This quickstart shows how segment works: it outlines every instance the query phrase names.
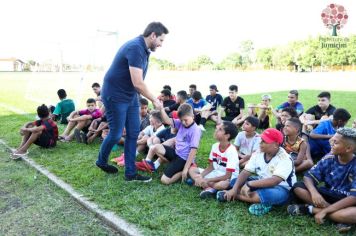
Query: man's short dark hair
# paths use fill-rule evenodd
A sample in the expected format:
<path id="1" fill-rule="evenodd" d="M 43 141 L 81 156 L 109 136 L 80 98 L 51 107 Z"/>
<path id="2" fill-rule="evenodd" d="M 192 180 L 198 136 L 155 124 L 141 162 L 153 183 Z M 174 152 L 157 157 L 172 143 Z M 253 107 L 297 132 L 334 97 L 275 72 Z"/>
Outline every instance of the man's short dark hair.
<path id="1" fill-rule="evenodd" d="M 151 111 L 150 116 L 155 119 L 162 123 L 162 117 L 160 111 L 156 110 L 152 110 L 154 111 Z"/>
<path id="2" fill-rule="evenodd" d="M 95 103 L 96 105 L 96 100 L 93 98 L 89 98 L 89 100 L 88 98 L 86 102 L 87 104 L 91 103 Z"/>
<path id="3" fill-rule="evenodd" d="M 185 90 L 181 90 L 177 92 L 177 97 L 178 95 L 181 99 L 186 100 L 187 100 L 188 96 L 186 91 Z"/>
<path id="4" fill-rule="evenodd" d="M 238 89 L 238 86 L 236 85 L 230 85 L 229 88 L 230 91 L 236 91 L 237 93 Z"/>
<path id="5" fill-rule="evenodd" d="M 171 96 L 171 91 L 167 89 L 163 89 L 161 92 L 161 94 L 163 94 L 165 96 Z"/>
<path id="6" fill-rule="evenodd" d="M 193 88 L 195 91 L 197 88 L 198 87 L 194 84 L 192 84 L 188 86 L 190 87 L 188 88 Z"/>
<path id="7" fill-rule="evenodd" d="M 194 100 L 198 100 L 202 99 L 202 94 L 198 91 L 194 91 L 192 95 L 192 97 Z"/>
<path id="8" fill-rule="evenodd" d="M 179 118 L 183 118 L 183 117 L 188 115 L 189 116 L 195 117 L 194 116 L 193 109 L 191 105 L 186 103 L 185 103 L 181 105 L 180 105 L 177 112 Z"/>
<path id="9" fill-rule="evenodd" d="M 92 88 L 96 88 L 94 87 L 99 88 L 100 88 L 100 84 L 96 82 L 92 84 Z"/>
<path id="10" fill-rule="evenodd" d="M 144 98 L 140 98 L 140 104 L 141 106 L 145 105 L 148 106 L 148 100 Z"/>
<path id="11" fill-rule="evenodd" d="M 158 22 L 151 22 L 146 28 L 144 31 L 143 36 L 146 37 L 150 36 L 153 32 L 158 37 L 162 35 L 163 34 L 168 34 L 169 32 L 168 30 L 162 23 Z"/>
<path id="12" fill-rule="evenodd" d="M 289 93 L 295 95 L 297 98 L 299 95 L 299 94 L 298 90 L 290 90 Z"/>
<path id="13" fill-rule="evenodd" d="M 343 108 L 339 108 L 335 110 L 333 114 L 333 119 L 337 121 L 342 120 L 340 121 L 347 122 L 351 117 L 351 116 L 349 112 L 345 109 Z"/>
<path id="14" fill-rule="evenodd" d="M 323 98 L 324 97 L 328 99 L 329 101 L 331 97 L 331 94 L 329 92 L 325 91 L 321 92 L 317 97 L 319 98 Z"/>
<path id="15" fill-rule="evenodd" d="M 63 89 L 59 89 L 57 92 L 58 97 L 61 99 L 63 99 L 67 97 L 66 91 Z"/>
<path id="16" fill-rule="evenodd" d="M 287 120 L 287 121 L 291 123 L 293 127 L 295 127 L 298 131 L 298 133 L 300 133 L 302 129 L 302 124 L 300 120 L 298 119 L 300 118 L 294 117 L 291 118 Z"/>
<path id="17" fill-rule="evenodd" d="M 165 85 L 164 84 L 163 89 L 167 89 L 171 91 L 172 90 L 170 85 Z"/>
<path id="18" fill-rule="evenodd" d="M 229 134 L 229 138 L 228 141 L 232 141 L 230 140 L 235 139 L 238 133 L 238 129 L 237 131 L 236 125 L 235 125 L 230 121 L 223 121 L 223 127 L 225 134 Z"/>
<path id="19" fill-rule="evenodd" d="M 282 112 L 286 112 L 292 117 L 298 117 L 298 114 L 295 108 L 291 107 L 286 107 L 282 109 Z"/>
<path id="20" fill-rule="evenodd" d="M 49 115 L 49 111 L 48 107 L 44 104 L 41 104 L 43 105 L 37 107 L 37 113 L 38 117 L 42 119 L 48 117 Z"/>

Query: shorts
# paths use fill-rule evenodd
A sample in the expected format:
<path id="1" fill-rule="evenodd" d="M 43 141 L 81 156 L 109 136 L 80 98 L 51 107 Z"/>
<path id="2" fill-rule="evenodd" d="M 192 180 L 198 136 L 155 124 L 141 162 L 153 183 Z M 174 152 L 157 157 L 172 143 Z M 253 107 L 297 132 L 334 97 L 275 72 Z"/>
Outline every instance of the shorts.
<path id="1" fill-rule="evenodd" d="M 176 136 L 176 134 L 172 134 L 171 132 L 171 128 L 167 128 L 161 131 L 157 134 L 156 135 L 157 139 L 158 137 L 161 143 L 162 143 Z"/>
<path id="2" fill-rule="evenodd" d="M 254 191 L 257 192 L 257 193 L 259 197 L 262 204 L 271 205 L 283 205 L 287 203 L 290 199 L 290 191 L 286 188 L 282 186 L 278 185 L 275 186 L 266 188 L 259 188 Z M 254 176 L 248 178 L 248 181 L 258 180 L 258 178 Z"/>
<path id="3" fill-rule="evenodd" d="M 56 146 L 56 141 L 46 132 L 42 132 L 42 133 L 34 143 L 35 144 L 41 147 L 46 148 L 50 148 Z"/>
<path id="4" fill-rule="evenodd" d="M 341 200 L 347 197 L 346 195 L 335 192 L 330 190 L 325 187 L 316 187 L 317 190 L 321 195 L 328 203 L 332 204 Z M 305 186 L 304 182 L 300 181 L 300 182 L 295 183 L 292 189 L 293 190 L 296 188 L 301 188 L 307 190 L 306 186 Z M 294 193 L 294 197 L 297 199 L 298 199 L 296 195 Z"/>
<path id="5" fill-rule="evenodd" d="M 186 161 L 176 154 L 175 149 L 171 147 L 163 145 L 163 146 L 165 149 L 165 153 L 164 157 L 169 161 L 169 163 L 164 171 L 164 175 L 168 177 L 168 178 L 172 178 L 175 174 L 180 172 L 183 170 L 186 163 Z"/>

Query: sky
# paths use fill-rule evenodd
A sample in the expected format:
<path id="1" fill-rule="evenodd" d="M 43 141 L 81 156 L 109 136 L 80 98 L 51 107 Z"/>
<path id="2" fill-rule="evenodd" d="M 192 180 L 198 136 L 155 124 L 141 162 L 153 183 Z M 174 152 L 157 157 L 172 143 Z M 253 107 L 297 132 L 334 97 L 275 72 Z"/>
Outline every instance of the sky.
<path id="1" fill-rule="evenodd" d="M 331 33 L 323 24 L 321 17 L 322 10 L 330 3 L 342 4 L 347 11 L 349 16 L 348 22 L 340 32 L 343 37 L 356 33 L 356 1 L 352 0 L 329 1 L 321 0 L 275 0 L 271 1 L 253 0 L 155 0 L 103 0 L 97 1 L 85 0 L 2 0 L 0 14 L 0 58 L 16 57 L 25 60 L 44 61 L 48 59 L 57 60 L 62 60 L 66 63 L 85 63 L 109 64 L 120 46 L 126 41 L 142 33 L 145 27 L 152 21 L 161 21 L 170 31 L 166 38 L 162 48 L 160 48 L 152 55 L 158 58 L 167 59 L 175 63 L 184 63 L 201 55 L 208 55 L 216 62 L 230 54 L 239 50 L 240 41 L 252 40 L 256 48 L 284 45 L 293 40 L 305 39 L 310 36 L 327 35 Z"/>

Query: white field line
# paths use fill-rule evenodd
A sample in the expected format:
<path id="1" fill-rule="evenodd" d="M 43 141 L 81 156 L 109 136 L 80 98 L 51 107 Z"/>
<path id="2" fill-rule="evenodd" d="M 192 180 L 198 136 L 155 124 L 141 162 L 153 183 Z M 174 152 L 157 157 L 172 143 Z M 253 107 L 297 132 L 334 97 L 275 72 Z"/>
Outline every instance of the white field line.
<path id="1" fill-rule="evenodd" d="M 21 158 L 29 165 L 44 175 L 59 187 L 65 191 L 78 202 L 84 207 L 88 210 L 92 212 L 109 226 L 123 235 L 142 235 L 142 233 L 138 230 L 136 226 L 127 222 L 123 219 L 117 216 L 114 212 L 103 210 L 96 204 L 90 201 L 85 197 L 79 193 L 74 190 L 71 186 L 63 181 L 55 175 L 42 166 L 38 165 L 35 161 L 25 155 Z M 28 114 L 14 107 L 2 104 L 0 106 L 1 106 L 14 112 L 18 114 L 24 115 L 28 115 Z M 8 150 L 12 150 L 12 148 L 6 144 L 6 142 L 0 139 L 0 144 L 4 145 Z"/>

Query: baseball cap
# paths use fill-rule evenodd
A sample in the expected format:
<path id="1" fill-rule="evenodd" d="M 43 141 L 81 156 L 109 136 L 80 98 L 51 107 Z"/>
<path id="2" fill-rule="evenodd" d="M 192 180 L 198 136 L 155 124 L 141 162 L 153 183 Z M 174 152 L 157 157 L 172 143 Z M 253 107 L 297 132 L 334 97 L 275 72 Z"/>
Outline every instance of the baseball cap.
<path id="1" fill-rule="evenodd" d="M 209 88 L 212 89 L 214 89 L 217 93 L 218 91 L 217 86 L 214 84 L 212 84 L 212 86 L 211 84 Z"/>
<path id="2" fill-rule="evenodd" d="M 274 128 L 268 128 L 261 134 L 261 138 L 264 142 L 269 144 L 275 142 L 279 143 L 277 144 L 282 144 L 283 142 L 283 134 L 278 130 Z"/>

